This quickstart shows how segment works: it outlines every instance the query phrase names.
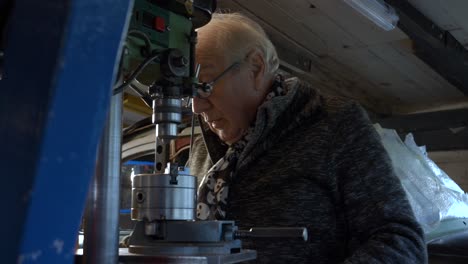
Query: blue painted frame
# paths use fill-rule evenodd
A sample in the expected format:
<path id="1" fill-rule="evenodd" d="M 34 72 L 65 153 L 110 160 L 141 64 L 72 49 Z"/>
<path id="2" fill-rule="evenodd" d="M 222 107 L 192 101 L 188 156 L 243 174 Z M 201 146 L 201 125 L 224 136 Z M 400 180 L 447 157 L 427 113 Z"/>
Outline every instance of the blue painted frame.
<path id="1" fill-rule="evenodd" d="M 77 233 L 85 203 L 88 188 L 94 172 L 98 143 L 105 124 L 111 95 L 111 88 L 114 82 L 121 51 L 121 44 L 126 32 L 133 4 L 133 0 L 49 0 L 45 1 L 17 0 L 8 26 L 4 65 L 4 79 L 0 81 L 0 145 L 2 149 L 0 167 L 5 185 L 0 194 L 0 205 L 6 216 L 0 217 L 2 233 L 2 263 L 73 263 Z"/>

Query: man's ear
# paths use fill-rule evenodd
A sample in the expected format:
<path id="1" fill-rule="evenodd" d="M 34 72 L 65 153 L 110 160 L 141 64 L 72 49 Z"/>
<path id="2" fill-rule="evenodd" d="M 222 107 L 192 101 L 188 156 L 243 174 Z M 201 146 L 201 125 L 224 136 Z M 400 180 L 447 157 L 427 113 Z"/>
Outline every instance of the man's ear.
<path id="1" fill-rule="evenodd" d="M 258 49 L 254 49 L 254 50 L 250 52 L 247 58 L 247 60 L 251 68 L 252 74 L 255 81 L 255 85 L 256 89 L 261 89 L 265 85 L 266 63 L 263 54 Z"/>

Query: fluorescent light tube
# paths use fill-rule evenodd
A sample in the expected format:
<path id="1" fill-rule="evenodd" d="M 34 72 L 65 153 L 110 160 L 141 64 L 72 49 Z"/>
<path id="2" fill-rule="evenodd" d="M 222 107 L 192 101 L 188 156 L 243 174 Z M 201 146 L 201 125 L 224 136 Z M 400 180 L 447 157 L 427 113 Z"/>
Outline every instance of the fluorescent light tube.
<path id="1" fill-rule="evenodd" d="M 394 8 L 390 6 L 381 0 L 344 0 L 346 3 L 363 15 L 373 22 L 378 26 L 387 31 L 393 30 L 396 26 L 399 19 Z"/>

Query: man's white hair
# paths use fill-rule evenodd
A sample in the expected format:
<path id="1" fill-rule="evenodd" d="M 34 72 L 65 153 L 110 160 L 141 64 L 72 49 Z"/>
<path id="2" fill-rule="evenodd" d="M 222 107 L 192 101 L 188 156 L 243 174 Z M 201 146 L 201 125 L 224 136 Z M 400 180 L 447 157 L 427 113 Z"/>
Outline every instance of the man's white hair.
<path id="1" fill-rule="evenodd" d="M 223 54 L 231 63 L 237 61 L 243 61 L 252 51 L 257 50 L 261 52 L 265 61 L 266 66 L 265 73 L 268 75 L 274 75 L 278 69 L 279 65 L 279 61 L 275 47 L 270 40 L 261 26 L 251 19 L 239 13 L 214 13 L 210 22 L 205 26 L 197 30 L 199 35 L 199 40 L 204 42 L 207 41 L 212 41 L 215 48 Z"/>

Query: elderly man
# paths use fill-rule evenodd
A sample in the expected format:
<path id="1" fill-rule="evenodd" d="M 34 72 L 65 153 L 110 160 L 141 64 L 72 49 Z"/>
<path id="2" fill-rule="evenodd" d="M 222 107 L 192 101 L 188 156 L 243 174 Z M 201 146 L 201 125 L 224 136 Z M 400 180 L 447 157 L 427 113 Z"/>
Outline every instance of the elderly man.
<path id="1" fill-rule="evenodd" d="M 285 80 L 276 74 L 279 63 L 274 47 L 260 26 L 251 20 L 239 14 L 215 14 L 211 22 L 198 31 L 197 61 L 201 66 L 200 80 L 206 83 L 207 89 L 201 89 L 193 102 L 193 112 L 199 115 L 204 137 L 196 140 L 191 166 L 193 173 L 202 178 L 198 192 L 197 217 L 202 220 L 226 219 L 235 220 L 240 228 L 261 227 L 308 227 L 309 242 L 285 239 L 243 240 L 244 247 L 257 250 L 259 263 L 426 263 L 427 259 L 423 233 L 415 219 L 398 178 L 394 175 L 387 155 L 365 113 L 359 105 L 350 101 L 322 96 L 311 85 L 296 78 Z"/>

